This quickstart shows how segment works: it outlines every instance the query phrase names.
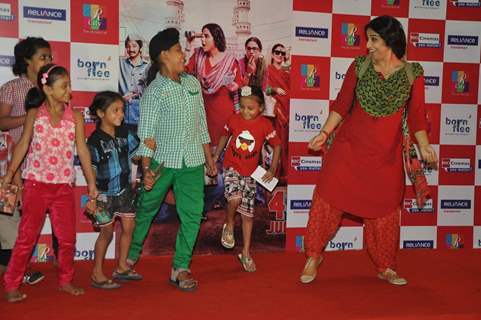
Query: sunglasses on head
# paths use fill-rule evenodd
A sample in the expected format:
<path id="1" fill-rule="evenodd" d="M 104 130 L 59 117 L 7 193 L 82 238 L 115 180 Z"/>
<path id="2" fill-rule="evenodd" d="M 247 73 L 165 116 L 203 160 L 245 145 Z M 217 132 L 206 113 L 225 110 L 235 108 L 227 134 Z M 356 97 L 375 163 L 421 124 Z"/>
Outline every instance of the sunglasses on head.
<path id="1" fill-rule="evenodd" d="M 274 50 L 274 54 L 276 55 L 280 55 L 284 57 L 286 56 L 286 52 L 278 50 Z"/>

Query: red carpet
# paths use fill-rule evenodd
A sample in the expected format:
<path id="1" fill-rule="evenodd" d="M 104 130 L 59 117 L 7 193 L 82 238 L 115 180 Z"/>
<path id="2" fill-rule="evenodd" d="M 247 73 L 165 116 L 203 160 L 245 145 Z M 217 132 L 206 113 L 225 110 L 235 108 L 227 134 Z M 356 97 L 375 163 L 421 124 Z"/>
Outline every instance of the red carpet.
<path id="1" fill-rule="evenodd" d="M 76 263 L 77 276 L 76 283 L 86 287 L 86 295 L 79 297 L 73 297 L 56 291 L 55 271 L 52 265 L 41 264 L 34 267 L 46 273 L 46 279 L 33 287 L 23 287 L 29 298 L 19 304 L 9 304 L 2 299 L 0 303 L 0 320 L 19 319 L 93 319 L 143 319 L 341 319 L 481 319 L 481 251 L 470 250 L 444 251 L 405 250 L 400 253 L 400 271 L 410 282 L 406 287 L 395 287 L 377 279 L 370 261 L 364 251 L 327 253 L 317 279 L 312 285 L 303 285 L 298 282 L 298 275 L 303 266 L 304 258 L 301 254 L 284 253 L 256 254 L 257 272 L 253 274 L 242 272 L 234 254 L 194 257 L 193 272 L 201 284 L 196 293 L 182 293 L 167 283 L 171 258 L 158 257 L 144 258 L 136 269 L 146 277 L 142 282 L 125 284 L 121 289 L 114 291 L 102 291 L 88 287 L 91 262 Z M 113 263 L 109 262 L 106 266 L 111 270 Z"/>

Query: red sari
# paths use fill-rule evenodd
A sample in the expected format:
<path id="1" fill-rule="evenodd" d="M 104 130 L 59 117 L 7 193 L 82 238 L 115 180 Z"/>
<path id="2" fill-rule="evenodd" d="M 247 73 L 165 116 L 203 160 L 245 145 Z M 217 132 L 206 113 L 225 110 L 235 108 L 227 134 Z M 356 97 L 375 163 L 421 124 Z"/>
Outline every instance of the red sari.
<path id="1" fill-rule="evenodd" d="M 203 95 L 205 108 L 206 112 L 207 124 L 212 146 L 216 146 L 223 131 L 224 126 L 231 115 L 235 113 L 234 103 L 229 90 L 223 85 L 212 92 L 207 92 L 203 87 Z M 210 76 L 216 66 L 212 66 L 208 58 L 205 60 L 204 69 L 196 72 L 197 55 L 195 53 L 190 59 L 188 65 L 186 66 L 187 72 L 191 73 L 203 83 L 200 78 L 202 78 L 201 72 L 202 73 Z M 237 61 L 234 59 L 232 64 L 224 75 L 217 75 L 220 77 L 232 77 L 234 74 L 234 82 L 240 85 L 242 81 Z"/>
<path id="2" fill-rule="evenodd" d="M 281 155 L 281 161 L 280 176 L 287 176 L 288 160 L 288 151 L 287 153 L 288 139 L 289 109 L 290 105 L 289 104 L 290 98 L 289 94 L 290 82 L 290 75 L 288 71 L 282 69 L 278 69 L 271 64 L 268 66 L 267 73 L 267 86 L 274 88 L 282 88 L 287 94 L 283 96 L 277 94 L 273 95 L 277 102 L 275 105 L 274 110 L 276 116 L 274 122 L 274 127 L 282 142 L 283 151 Z"/>
<path id="3" fill-rule="evenodd" d="M 317 194 L 333 207 L 360 217 L 371 218 L 378 218 L 387 215 L 400 205 L 404 194 L 405 182 L 401 149 L 402 145 L 402 120 L 403 108 L 391 115 L 383 117 L 374 117 L 365 112 L 361 107 L 355 96 L 356 76 L 354 62 L 348 70 L 340 92 L 331 110 L 337 112 L 343 117 L 344 121 L 335 138 L 332 146 L 324 160 L 317 187 Z M 411 97 L 408 103 L 408 123 L 411 133 L 426 129 L 424 94 L 424 77 L 420 76 L 415 79 L 411 91 Z M 351 114 L 348 114 L 352 106 Z"/>

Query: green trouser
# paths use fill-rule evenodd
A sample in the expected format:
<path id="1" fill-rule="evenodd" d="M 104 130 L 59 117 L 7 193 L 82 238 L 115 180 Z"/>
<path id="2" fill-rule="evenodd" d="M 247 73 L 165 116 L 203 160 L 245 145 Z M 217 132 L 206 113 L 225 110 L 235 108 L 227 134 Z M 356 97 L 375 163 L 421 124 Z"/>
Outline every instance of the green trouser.
<path id="1" fill-rule="evenodd" d="M 180 222 L 180 227 L 176 239 L 176 244 L 173 265 L 175 269 L 181 268 L 188 269 L 192 258 L 193 249 L 196 241 L 200 225 L 204 203 L 204 165 L 189 168 L 184 165 L 182 169 L 163 168 L 161 176 L 150 191 L 145 191 L 142 186 L 137 203 L 136 224 L 131 243 L 128 258 L 133 261 L 137 261 L 140 255 L 144 241 L 146 237 L 153 219 L 158 212 L 168 190 L 173 184 L 173 189 L 176 200 L 176 207 Z M 159 163 L 152 161 L 152 167 L 155 168 Z"/>

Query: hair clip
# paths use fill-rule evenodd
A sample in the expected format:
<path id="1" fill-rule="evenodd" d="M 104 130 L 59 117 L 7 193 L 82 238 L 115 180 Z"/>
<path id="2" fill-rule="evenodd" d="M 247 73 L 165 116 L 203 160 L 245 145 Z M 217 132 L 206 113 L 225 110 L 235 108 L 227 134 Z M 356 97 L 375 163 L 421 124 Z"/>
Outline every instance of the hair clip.
<path id="1" fill-rule="evenodd" d="M 41 81 L 40 81 L 42 85 L 45 85 L 47 82 L 48 77 L 48 73 L 46 72 L 42 74 L 42 76 Z"/>
<path id="2" fill-rule="evenodd" d="M 241 89 L 241 96 L 246 97 L 246 96 L 250 96 L 252 95 L 252 91 L 251 87 L 247 86 L 243 86 Z"/>
<path id="3" fill-rule="evenodd" d="M 47 82 L 48 76 L 49 78 L 49 74 L 51 71 L 52 70 L 58 66 L 54 64 L 54 65 L 51 66 L 47 71 L 42 74 L 42 77 L 40 81 L 42 85 L 45 85 Z"/>

